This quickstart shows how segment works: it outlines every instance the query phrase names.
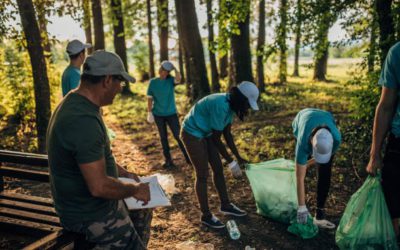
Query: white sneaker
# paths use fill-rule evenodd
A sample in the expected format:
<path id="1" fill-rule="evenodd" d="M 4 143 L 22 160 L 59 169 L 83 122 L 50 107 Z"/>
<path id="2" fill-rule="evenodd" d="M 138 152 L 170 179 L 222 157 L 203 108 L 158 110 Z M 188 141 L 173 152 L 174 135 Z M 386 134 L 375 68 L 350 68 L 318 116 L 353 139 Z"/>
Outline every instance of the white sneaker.
<path id="1" fill-rule="evenodd" d="M 325 219 L 319 220 L 314 217 L 313 220 L 313 224 L 319 227 L 320 228 L 329 229 L 333 229 L 337 226 L 335 224 Z"/>

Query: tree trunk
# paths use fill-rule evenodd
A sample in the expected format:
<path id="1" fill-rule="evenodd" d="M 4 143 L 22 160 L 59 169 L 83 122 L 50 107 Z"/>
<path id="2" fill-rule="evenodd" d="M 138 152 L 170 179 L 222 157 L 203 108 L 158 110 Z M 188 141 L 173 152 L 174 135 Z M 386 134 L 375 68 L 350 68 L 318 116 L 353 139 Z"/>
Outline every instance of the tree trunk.
<path id="1" fill-rule="evenodd" d="M 122 5 L 121 0 L 111 0 L 111 6 L 113 25 L 113 31 L 114 45 L 115 51 L 120 57 L 123 63 L 126 70 L 127 71 L 129 71 L 128 63 L 127 62 L 127 58 L 125 38 L 123 18 Z M 127 81 L 123 88 L 122 93 L 125 94 L 130 94 L 132 93 L 130 89 L 129 84 Z"/>
<path id="2" fill-rule="evenodd" d="M 157 16 L 159 33 L 160 47 L 160 62 L 165 61 L 163 60 L 168 60 L 168 8 L 168 0 L 157 0 L 157 6 L 158 14 Z"/>
<path id="3" fill-rule="evenodd" d="M 51 57 L 51 48 L 50 41 L 48 35 L 47 28 L 47 24 L 48 22 L 46 18 L 46 8 L 45 6 L 46 2 L 42 0 L 37 0 L 36 2 L 35 0 L 36 13 L 37 13 L 39 29 L 42 41 L 44 52 L 46 57 L 49 58 Z"/>
<path id="4" fill-rule="evenodd" d="M 86 43 L 93 44 L 92 37 L 91 15 L 90 6 L 90 0 L 83 0 L 83 11 L 84 15 L 83 20 L 83 26 L 85 31 Z M 93 47 L 87 49 L 88 54 L 91 54 L 93 51 Z"/>
<path id="5" fill-rule="evenodd" d="M 327 66 L 328 58 L 328 52 L 329 46 L 327 46 L 325 50 L 326 51 L 321 51 L 319 52 L 320 54 L 315 60 L 314 76 L 313 79 L 315 80 L 322 81 L 326 81 Z"/>
<path id="6" fill-rule="evenodd" d="M 293 76 L 299 77 L 299 54 L 300 48 L 301 34 L 302 14 L 302 4 L 301 0 L 297 0 L 297 4 L 296 23 L 296 27 L 295 34 L 296 32 L 295 45 L 295 50 L 294 67 Z"/>
<path id="7" fill-rule="evenodd" d="M 211 71 L 211 77 L 212 81 L 211 86 L 212 92 L 216 93 L 220 92 L 220 88 L 219 77 L 218 73 L 216 59 L 214 51 L 213 53 L 214 32 L 212 16 L 212 0 L 206 0 L 207 16 L 208 36 L 208 47 L 210 63 Z"/>
<path id="8" fill-rule="evenodd" d="M 46 152 L 46 131 L 51 113 L 49 80 L 48 80 L 46 64 L 43 51 L 39 29 L 36 19 L 32 0 L 17 0 L 18 7 L 20 14 L 22 26 L 24 32 L 31 63 L 34 87 L 34 91 L 36 107 L 35 108 L 37 133 L 38 139 L 38 150 L 42 153 Z"/>
<path id="9" fill-rule="evenodd" d="M 183 1 L 179 0 L 175 0 L 178 23 L 178 29 L 184 50 L 187 58 L 186 63 L 188 67 L 187 75 L 189 79 L 186 79 L 191 82 L 191 93 L 192 101 L 195 101 L 209 94 L 210 90 L 205 63 L 202 41 L 200 36 L 194 0 L 187 0 Z"/>
<path id="10" fill-rule="evenodd" d="M 246 9 L 242 10 L 246 13 L 246 17 L 244 21 L 238 23 L 238 26 L 240 33 L 239 35 L 231 35 L 231 45 L 232 51 L 231 58 L 231 64 L 232 64 L 234 84 L 238 84 L 243 81 L 249 81 L 253 82 L 252 67 L 251 61 L 250 42 L 249 28 L 250 6 L 250 0 L 244 0 L 246 3 Z"/>
<path id="11" fill-rule="evenodd" d="M 380 31 L 379 48 L 380 46 L 381 54 L 380 52 L 381 63 L 383 63 L 390 48 L 395 42 L 395 32 L 392 15 L 391 16 L 392 11 L 391 10 L 392 0 L 376 0 L 376 9 Z"/>
<path id="12" fill-rule="evenodd" d="M 367 68 L 368 72 L 373 72 L 374 70 L 375 61 L 377 50 L 377 44 L 376 42 L 378 29 L 377 16 L 374 6 L 372 6 L 371 10 L 372 20 L 370 26 L 370 38 L 369 51 L 367 59 Z"/>
<path id="13" fill-rule="evenodd" d="M 227 50 L 223 56 L 219 55 L 219 76 L 220 78 L 224 78 L 228 76 L 228 52 Z M 220 19 L 218 23 L 219 27 L 219 32 L 220 32 L 222 28 L 221 25 L 222 25 Z M 219 6 L 221 6 L 221 0 L 219 0 Z M 219 7 L 220 9 L 221 11 L 221 7 Z"/>
<path id="14" fill-rule="evenodd" d="M 332 17 L 330 13 L 330 8 L 324 8 L 324 12 L 322 12 L 318 25 L 317 34 L 317 42 L 315 50 L 314 63 L 314 74 L 313 79 L 319 81 L 326 81 L 327 66 L 328 56 L 329 45 L 328 36 L 329 29 L 332 23 Z M 325 5 L 331 1 L 326 1 Z"/>
<path id="15" fill-rule="evenodd" d="M 147 19 L 148 33 L 148 37 L 149 55 L 149 70 L 150 78 L 154 78 L 155 76 L 154 57 L 154 53 L 152 41 L 152 24 L 151 19 L 152 21 L 151 14 L 151 7 L 150 0 L 146 0 L 147 12 Z"/>
<path id="16" fill-rule="evenodd" d="M 105 40 L 103 26 L 103 20 L 102 13 L 101 0 L 92 0 L 92 12 L 93 16 L 94 34 L 94 38 L 95 42 L 94 46 L 94 50 L 105 49 Z"/>
<path id="17" fill-rule="evenodd" d="M 264 58 L 265 34 L 265 0 L 260 0 L 259 7 L 259 21 L 257 47 L 257 84 L 260 91 L 260 92 L 264 92 L 265 88 L 264 71 L 264 66 L 263 62 Z"/>
<path id="18" fill-rule="evenodd" d="M 287 80 L 287 47 L 286 43 L 287 31 L 287 0 L 280 0 L 280 6 L 279 10 L 280 20 L 280 24 L 278 28 L 278 46 L 280 51 L 279 76 L 279 82 L 284 84 Z"/>
<path id="19" fill-rule="evenodd" d="M 178 39 L 178 56 L 179 70 L 181 74 L 181 82 L 184 83 L 186 78 L 185 76 L 184 63 L 183 55 L 184 53 L 183 51 L 181 39 Z"/>

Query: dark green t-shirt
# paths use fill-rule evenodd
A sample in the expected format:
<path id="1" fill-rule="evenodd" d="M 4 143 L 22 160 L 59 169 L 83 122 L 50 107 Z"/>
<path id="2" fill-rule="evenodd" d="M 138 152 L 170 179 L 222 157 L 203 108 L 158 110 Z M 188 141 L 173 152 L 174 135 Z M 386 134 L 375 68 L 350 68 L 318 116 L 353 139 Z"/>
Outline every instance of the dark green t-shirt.
<path id="1" fill-rule="evenodd" d="M 63 223 L 71 224 L 94 220 L 101 218 L 117 206 L 117 201 L 93 197 L 90 192 L 85 181 L 78 164 L 88 163 L 96 161 L 104 157 L 106 161 L 106 171 L 107 175 L 117 178 L 118 174 L 114 158 L 110 149 L 110 145 L 105 126 L 99 111 L 99 107 L 94 104 L 85 97 L 73 92 L 65 97 L 54 112 L 50 121 L 47 133 L 47 146 L 49 159 L 50 173 L 50 181 L 55 208 Z"/>

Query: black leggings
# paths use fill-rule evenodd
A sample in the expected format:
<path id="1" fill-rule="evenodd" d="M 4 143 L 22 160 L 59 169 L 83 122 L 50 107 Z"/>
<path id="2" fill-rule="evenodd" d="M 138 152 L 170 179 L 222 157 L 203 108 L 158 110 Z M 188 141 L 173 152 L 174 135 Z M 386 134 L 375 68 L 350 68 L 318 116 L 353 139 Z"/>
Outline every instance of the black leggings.
<path id="1" fill-rule="evenodd" d="M 332 162 L 334 157 L 332 156 L 329 162 L 325 164 L 316 164 L 317 166 L 317 174 L 318 178 L 317 189 L 317 208 L 322 209 L 324 208 L 328 195 L 330 187 L 331 181 Z"/>

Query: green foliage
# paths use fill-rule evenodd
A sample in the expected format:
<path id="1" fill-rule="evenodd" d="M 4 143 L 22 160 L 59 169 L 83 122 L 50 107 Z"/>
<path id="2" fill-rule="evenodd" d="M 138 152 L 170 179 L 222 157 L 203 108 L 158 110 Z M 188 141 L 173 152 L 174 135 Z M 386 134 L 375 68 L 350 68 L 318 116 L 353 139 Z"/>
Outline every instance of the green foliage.
<path id="1" fill-rule="evenodd" d="M 146 42 L 139 40 L 135 40 L 133 46 L 128 49 L 127 54 L 129 55 L 133 62 L 135 70 L 142 76 L 148 73 L 149 65 L 149 48 Z"/>

